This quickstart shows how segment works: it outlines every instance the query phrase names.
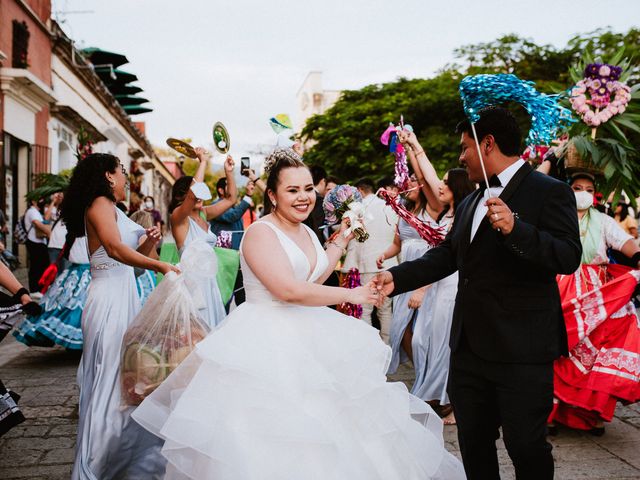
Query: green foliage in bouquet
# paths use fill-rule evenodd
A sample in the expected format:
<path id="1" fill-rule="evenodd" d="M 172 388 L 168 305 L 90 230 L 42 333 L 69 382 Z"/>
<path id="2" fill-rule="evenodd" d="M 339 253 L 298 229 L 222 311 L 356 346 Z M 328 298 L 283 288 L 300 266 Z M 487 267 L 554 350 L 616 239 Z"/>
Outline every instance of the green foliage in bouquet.
<path id="1" fill-rule="evenodd" d="M 582 59 L 570 68 L 569 75 L 575 85 L 571 90 L 569 102 L 580 120 L 569 129 L 570 140 L 559 153 L 563 158 L 568 172 L 580 170 L 589 170 L 601 177 L 597 188 L 606 196 L 615 191 L 614 202 L 618 200 L 623 190 L 632 202 L 640 193 L 640 153 L 638 149 L 640 142 L 640 84 L 626 85 L 634 70 L 630 59 L 623 58 L 625 50 L 622 46 L 607 64 L 599 57 L 593 57 L 588 51 L 584 53 Z M 577 154 L 580 160 L 577 165 L 572 159 Z"/>

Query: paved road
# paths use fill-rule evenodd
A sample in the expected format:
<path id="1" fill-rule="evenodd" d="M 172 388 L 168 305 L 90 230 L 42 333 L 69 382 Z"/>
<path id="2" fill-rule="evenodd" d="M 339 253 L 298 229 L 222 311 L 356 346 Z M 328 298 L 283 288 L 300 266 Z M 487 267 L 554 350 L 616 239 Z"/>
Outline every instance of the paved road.
<path id="1" fill-rule="evenodd" d="M 79 356 L 60 349 L 28 348 L 8 336 L 0 345 L 0 377 L 7 386 L 22 395 L 20 405 L 28 420 L 0 439 L 0 479 L 69 479 L 73 457 L 77 418 L 78 389 L 74 383 Z M 600 480 L 640 479 L 640 404 L 626 407 L 619 406 L 614 420 L 606 429 L 606 434 L 600 438 L 568 430 L 561 430 L 559 436 L 552 439 L 556 464 L 556 479 L 567 480 L 585 479 Z M 448 425 L 443 433 L 447 449 L 459 456 L 455 427 Z M 504 479 L 514 479 L 513 471 L 503 445 L 499 441 L 499 455 Z M 404 367 L 391 379 L 411 384 L 413 377 L 412 369 Z"/>

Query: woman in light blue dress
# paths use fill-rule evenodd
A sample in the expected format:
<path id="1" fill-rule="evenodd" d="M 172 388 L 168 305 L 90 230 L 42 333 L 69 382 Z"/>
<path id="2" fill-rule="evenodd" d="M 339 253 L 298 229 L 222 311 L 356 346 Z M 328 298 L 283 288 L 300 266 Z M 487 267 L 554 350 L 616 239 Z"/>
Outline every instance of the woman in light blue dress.
<path id="1" fill-rule="evenodd" d="M 426 286 L 415 291 L 404 293 L 393 298 L 393 318 L 390 331 L 390 345 L 392 349 L 392 356 L 389 368 L 388 374 L 395 373 L 399 365 L 413 358 L 412 339 L 419 310 L 427 288 Z M 413 260 L 422 256 L 431 246 L 422 239 L 416 230 L 405 221 L 401 219 L 398 224 L 396 235 L 394 241 L 378 259 L 377 263 L 380 269 L 384 261 L 399 254 L 401 262 Z M 437 229 L 437 222 L 432 217 L 437 215 L 429 205 L 415 174 L 410 177 L 409 188 L 405 195 L 407 202 L 407 207 L 418 219 L 429 224 Z"/>
<path id="2" fill-rule="evenodd" d="M 54 282 L 45 293 L 40 303 L 43 308 L 42 314 L 35 316 L 27 316 L 13 334 L 19 341 L 29 346 L 51 347 L 56 344 L 60 345 L 70 350 L 82 351 L 83 343 L 81 325 L 82 312 L 85 305 L 91 277 L 86 240 L 85 236 L 75 240 L 69 252 L 69 266 L 57 276 Z"/>
<path id="3" fill-rule="evenodd" d="M 445 424 L 455 424 L 455 419 L 446 390 L 448 380 L 450 355 L 449 340 L 458 281 L 457 272 L 431 285 L 422 301 L 422 305 L 417 314 L 412 341 L 413 358 L 416 377 L 411 393 L 428 402 L 443 416 Z M 414 133 L 405 131 L 399 134 L 399 138 L 407 150 L 409 159 L 430 207 L 437 213 L 438 224 L 446 234 L 452 227 L 456 208 L 464 198 L 475 190 L 476 186 L 469 180 L 468 173 L 463 168 L 455 168 L 448 171 L 441 180 L 417 139 Z"/>
<path id="4" fill-rule="evenodd" d="M 136 289 L 133 266 L 153 270 L 164 274 L 178 269 L 170 265 L 147 257 L 160 239 L 159 230 L 155 227 L 146 231 L 132 221 L 115 206 L 116 202 L 124 200 L 127 181 L 126 172 L 117 157 L 107 154 L 91 154 L 76 165 L 62 208 L 62 215 L 71 236 L 78 238 L 86 234 L 92 277 L 82 317 L 82 332 L 84 347 L 78 377 L 80 388 L 79 420 L 75 459 L 72 476 L 73 480 L 148 479 L 160 479 L 164 474 L 166 463 L 160 453 L 162 442 L 139 427 L 131 418 L 133 407 L 123 407 L 121 400 L 120 381 L 121 344 L 126 330 L 140 309 L 140 302 Z M 139 238 L 146 234 L 147 240 L 138 246 Z"/>
<path id="5" fill-rule="evenodd" d="M 181 256 L 187 246 L 195 240 L 203 240 L 214 248 L 217 238 L 211 231 L 208 221 L 215 218 L 234 205 L 237 199 L 237 189 L 233 174 L 234 163 L 232 157 L 228 156 L 224 166 L 227 179 L 227 188 L 228 196 L 212 205 L 203 206 L 203 201 L 211 198 L 210 192 L 203 182 L 209 157 L 204 149 L 198 147 L 196 151 L 200 164 L 194 177 L 186 176 L 177 180 L 172 189 L 172 200 L 169 208 L 172 233 Z M 211 272 L 211 275 L 201 277 L 199 283 L 204 301 L 204 307 L 201 311 L 203 320 L 212 328 L 218 325 L 226 316 L 224 305 L 216 278 L 216 272 Z"/>

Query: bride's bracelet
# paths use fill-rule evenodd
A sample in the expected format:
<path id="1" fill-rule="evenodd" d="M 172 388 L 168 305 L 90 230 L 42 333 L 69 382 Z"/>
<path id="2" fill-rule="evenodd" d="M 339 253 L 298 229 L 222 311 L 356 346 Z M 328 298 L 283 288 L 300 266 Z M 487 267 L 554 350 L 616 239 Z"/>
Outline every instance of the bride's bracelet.
<path id="1" fill-rule="evenodd" d="M 327 248 L 331 245 L 333 245 L 340 249 L 342 252 L 342 256 L 344 256 L 346 254 L 347 250 L 346 248 L 341 246 L 336 242 L 334 240 L 330 240 L 325 243 L 325 248 Z"/>

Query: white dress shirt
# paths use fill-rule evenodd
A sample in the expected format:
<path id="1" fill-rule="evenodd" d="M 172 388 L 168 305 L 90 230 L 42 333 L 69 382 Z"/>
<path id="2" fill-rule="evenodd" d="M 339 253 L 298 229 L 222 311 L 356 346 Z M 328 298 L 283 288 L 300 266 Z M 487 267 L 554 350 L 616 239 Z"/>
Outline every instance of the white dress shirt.
<path id="1" fill-rule="evenodd" d="M 498 197 L 515 174 L 525 162 L 522 158 L 518 160 L 506 168 L 496 176 L 500 179 L 501 186 L 497 187 L 488 187 L 483 193 L 483 197 L 478 202 L 474 215 L 472 224 L 470 241 L 472 241 L 478 229 L 481 222 L 488 212 L 488 208 L 485 204 L 490 197 L 490 192 L 492 197 Z"/>

